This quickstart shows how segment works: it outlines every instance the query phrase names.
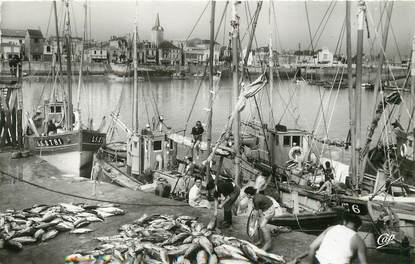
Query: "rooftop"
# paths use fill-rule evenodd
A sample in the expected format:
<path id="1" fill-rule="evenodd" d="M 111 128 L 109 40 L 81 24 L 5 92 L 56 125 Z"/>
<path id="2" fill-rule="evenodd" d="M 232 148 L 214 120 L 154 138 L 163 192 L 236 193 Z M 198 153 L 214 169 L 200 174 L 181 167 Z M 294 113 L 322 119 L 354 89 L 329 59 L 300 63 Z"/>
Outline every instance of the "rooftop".
<path id="1" fill-rule="evenodd" d="M 24 38 L 25 36 L 26 30 L 7 29 L 1 29 L 1 34 L 2 36 L 13 37 L 19 37 Z"/>
<path id="2" fill-rule="evenodd" d="M 179 48 L 172 44 L 172 43 L 168 41 L 164 41 L 160 43 L 159 46 L 160 49 L 179 49 Z"/>
<path id="3" fill-rule="evenodd" d="M 32 29 L 27 29 L 27 31 L 30 37 L 33 38 L 42 38 L 42 39 L 44 38 L 42 32 L 40 30 Z"/>

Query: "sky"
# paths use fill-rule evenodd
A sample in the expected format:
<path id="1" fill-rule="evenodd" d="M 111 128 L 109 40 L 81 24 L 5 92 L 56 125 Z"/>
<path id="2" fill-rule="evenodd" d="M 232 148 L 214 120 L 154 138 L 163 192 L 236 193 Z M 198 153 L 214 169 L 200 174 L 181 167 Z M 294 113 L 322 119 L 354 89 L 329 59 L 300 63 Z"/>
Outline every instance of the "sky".
<path id="1" fill-rule="evenodd" d="M 138 16 L 138 26 L 140 39 L 151 39 L 151 30 L 158 12 L 161 24 L 164 29 L 164 38 L 168 40 L 183 40 L 189 37 L 209 38 L 210 5 L 203 11 L 208 4 L 208 0 L 184 1 L 112 1 L 90 0 L 88 4 L 90 15 L 88 24 L 92 38 L 102 41 L 107 40 L 113 35 L 121 36 L 133 31 L 136 12 Z M 254 47 L 267 45 L 271 30 L 274 47 L 278 50 L 285 49 L 298 49 L 298 44 L 301 43 L 301 49 L 310 48 L 310 41 L 309 26 L 313 36 L 316 31 L 328 7 L 334 7 L 324 29 L 318 41 L 314 40 L 313 45 L 316 49 L 326 47 L 334 51 L 339 38 L 345 15 L 345 1 L 279 1 L 268 2 L 264 0 L 258 22 Z M 30 28 L 41 29 L 45 36 L 54 35 L 54 20 L 52 14 L 52 1 L 3 1 L 1 8 L 1 28 L 23 29 Z M 391 56 L 408 56 L 411 46 L 412 38 L 415 32 L 415 0 L 413 1 L 396 1 L 394 5 L 391 22 L 392 28 L 389 35 L 387 53 Z M 380 47 L 379 33 L 376 29 L 384 1 L 367 1 L 370 39 L 365 35 L 365 53 L 369 54 L 370 43 L 374 42 L 376 47 Z M 71 9 L 72 34 L 82 36 L 84 16 L 83 5 L 84 1 L 73 1 Z M 238 8 L 238 12 L 241 19 L 240 33 L 244 44 L 247 39 L 247 11 L 253 14 L 256 7 L 256 1 L 242 1 Z M 230 29 L 231 5 L 229 5 L 217 39 L 219 43 L 226 44 Z M 352 42 L 354 47 L 356 40 L 356 28 L 357 2 L 353 1 L 351 5 L 352 35 Z M 217 28 L 225 6 L 226 1 L 217 1 L 215 19 Z M 62 1 L 57 1 L 58 16 L 62 21 Z M 344 51 L 345 36 L 342 43 Z M 196 24 L 200 16 L 200 21 Z"/>

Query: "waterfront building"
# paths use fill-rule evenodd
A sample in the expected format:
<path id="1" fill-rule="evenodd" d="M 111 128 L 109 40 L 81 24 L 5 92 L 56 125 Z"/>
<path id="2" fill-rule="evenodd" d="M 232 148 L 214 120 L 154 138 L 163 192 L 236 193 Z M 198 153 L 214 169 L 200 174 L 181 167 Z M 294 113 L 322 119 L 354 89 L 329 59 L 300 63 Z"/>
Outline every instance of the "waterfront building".
<path id="1" fill-rule="evenodd" d="M 181 65 L 183 64 L 183 60 L 182 49 L 177 47 L 170 42 L 168 41 L 162 41 L 158 47 L 158 53 L 159 55 L 158 60 L 158 64 L 161 65 L 169 66 L 176 65 Z"/>
<path id="2" fill-rule="evenodd" d="M 154 43 L 147 41 L 143 41 L 139 43 L 138 44 L 137 55 L 137 59 L 139 64 L 157 64 L 159 60 L 158 51 L 157 47 Z"/>
<path id="3" fill-rule="evenodd" d="M 42 30 L 31 29 L 27 29 L 26 31 L 24 49 L 24 58 L 25 60 L 34 61 L 38 61 L 42 60 L 43 56 L 43 48 L 44 40 L 45 40 L 41 31 Z"/>
<path id="4" fill-rule="evenodd" d="M 57 46 L 57 40 L 56 36 L 51 36 L 46 40 L 44 41 L 43 50 L 43 61 L 52 61 L 52 56 L 53 54 L 57 54 L 58 49 Z M 74 61 L 79 62 L 81 57 L 82 51 L 82 47 L 83 43 L 82 38 L 78 37 L 71 37 L 71 60 Z M 60 40 L 60 50 L 62 55 L 61 57 L 65 62 L 67 54 L 65 41 L 62 37 Z"/>
<path id="5" fill-rule="evenodd" d="M 210 40 L 204 40 L 197 38 L 193 39 L 192 39 L 187 42 L 185 48 L 184 46 L 185 63 L 186 65 L 193 64 L 197 65 L 201 65 L 205 64 L 208 60 L 210 52 L 209 48 L 210 44 Z M 213 62 L 215 66 L 219 63 L 220 47 L 219 43 L 215 42 L 214 47 L 214 55 Z"/>
<path id="6" fill-rule="evenodd" d="M 317 63 L 320 64 L 325 64 L 332 65 L 333 63 L 333 59 L 334 59 L 332 51 L 331 53 L 328 48 L 322 48 L 322 49 L 318 51 L 317 56 Z"/>
<path id="7" fill-rule="evenodd" d="M 84 61 L 87 62 L 105 62 L 108 60 L 107 51 L 107 45 L 101 43 L 99 44 L 90 44 L 84 51 Z"/>
<path id="8" fill-rule="evenodd" d="M 129 60 L 130 59 L 129 52 L 129 44 L 127 40 L 127 37 L 123 37 L 111 36 L 108 47 L 107 53 L 109 62 L 118 63 L 123 63 Z"/>
<path id="9" fill-rule="evenodd" d="M 156 22 L 155 20 L 155 25 L 152 29 L 151 35 L 152 37 L 151 42 L 157 47 L 163 42 L 164 38 L 164 29 L 160 24 L 159 15 L 157 12 Z"/>
<path id="10" fill-rule="evenodd" d="M 2 59 L 6 59 L 6 60 L 14 56 L 14 55 L 21 56 L 22 49 L 22 45 L 24 44 L 26 32 L 25 30 L 5 29 L 0 29 L 0 58 Z"/>

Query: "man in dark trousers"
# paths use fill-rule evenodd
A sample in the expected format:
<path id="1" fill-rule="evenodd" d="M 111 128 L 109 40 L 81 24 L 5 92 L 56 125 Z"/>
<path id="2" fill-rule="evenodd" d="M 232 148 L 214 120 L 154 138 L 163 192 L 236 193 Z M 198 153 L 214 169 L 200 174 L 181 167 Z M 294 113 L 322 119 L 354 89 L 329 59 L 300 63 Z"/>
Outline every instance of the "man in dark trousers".
<path id="1" fill-rule="evenodd" d="M 357 232 L 362 223 L 361 219 L 357 215 L 349 213 L 345 213 L 343 217 L 343 224 L 329 227 L 312 242 L 309 248 L 309 251 L 304 253 L 293 260 L 291 263 L 298 263 L 301 259 L 305 258 L 302 263 L 341 264 L 351 263 L 354 256 L 357 255 L 360 263 L 365 264 L 367 263 L 366 256 L 366 247 L 364 242 Z"/>
<path id="2" fill-rule="evenodd" d="M 214 181 L 209 182 L 207 186 L 207 191 L 214 190 L 213 196 L 215 200 L 214 205 L 214 216 L 217 217 L 218 209 L 224 209 L 224 221 L 221 228 L 229 228 L 232 224 L 232 208 L 240 193 L 240 188 L 232 182 L 226 181 L 218 180 L 216 185 Z"/>
<path id="3" fill-rule="evenodd" d="M 272 241 L 271 240 L 271 233 L 267 226 L 268 223 L 272 218 L 275 214 L 275 206 L 272 200 L 268 197 L 261 193 L 258 193 L 254 187 L 248 186 L 244 191 L 248 198 L 253 200 L 254 209 L 258 215 L 259 219 L 259 241 L 257 241 L 257 244 L 264 243 L 262 250 L 268 250 L 271 246 Z"/>
<path id="4" fill-rule="evenodd" d="M 193 155 L 193 149 L 196 148 L 196 151 L 197 155 L 196 159 L 199 159 L 199 154 L 200 144 L 202 141 L 202 134 L 204 133 L 204 129 L 201 122 L 199 121 L 197 121 L 195 127 L 193 127 L 191 133 L 193 136 L 192 157 Z"/>

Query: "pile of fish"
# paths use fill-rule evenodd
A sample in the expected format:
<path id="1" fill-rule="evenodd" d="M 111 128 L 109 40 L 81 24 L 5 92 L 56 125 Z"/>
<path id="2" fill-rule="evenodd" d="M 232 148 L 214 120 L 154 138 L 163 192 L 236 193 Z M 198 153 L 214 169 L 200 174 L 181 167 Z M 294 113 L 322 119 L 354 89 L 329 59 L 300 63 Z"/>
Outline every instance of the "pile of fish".
<path id="1" fill-rule="evenodd" d="M 65 264 L 95 264 L 99 263 L 126 264 L 194 264 L 237 264 L 260 263 L 284 263 L 283 257 L 265 251 L 246 241 L 231 237 L 226 237 L 208 229 L 194 217 L 186 216 L 154 215 L 150 216 L 144 215 L 132 223 L 123 225 L 119 229 L 119 234 L 113 236 L 101 237 L 96 238 L 99 242 L 97 247 L 92 250 L 78 250 L 72 255 L 66 257 Z"/>
<path id="2" fill-rule="evenodd" d="M 94 230 L 86 228 L 91 222 L 102 222 L 107 217 L 117 215 L 125 214 L 124 210 L 116 207 L 112 204 L 92 205 L 62 203 L 58 205 L 34 205 L 33 207 L 21 210 L 17 210 L 9 209 L 4 212 L 0 212 L 0 248 L 4 248 L 12 250 L 21 250 L 25 244 L 29 244 L 46 241 L 55 237 L 61 232 L 70 231 L 70 233 L 79 234 L 86 233 Z"/>

